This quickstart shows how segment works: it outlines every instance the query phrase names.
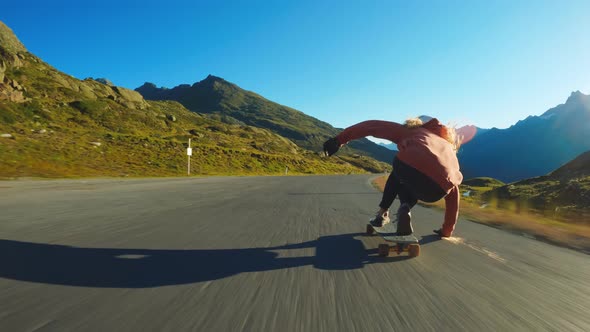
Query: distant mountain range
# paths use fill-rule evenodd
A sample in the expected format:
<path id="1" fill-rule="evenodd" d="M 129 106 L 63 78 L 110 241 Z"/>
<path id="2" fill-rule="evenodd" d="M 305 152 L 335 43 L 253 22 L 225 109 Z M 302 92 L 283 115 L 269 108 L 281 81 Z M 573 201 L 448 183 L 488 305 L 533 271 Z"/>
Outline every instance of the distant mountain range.
<path id="1" fill-rule="evenodd" d="M 379 145 L 393 151 L 398 151 L 397 146 L 397 144 L 393 143 L 386 144 L 384 143 L 379 143 Z"/>
<path id="2" fill-rule="evenodd" d="M 552 108 L 540 116 L 531 116 L 506 129 L 498 129 L 494 128 L 478 134 L 472 141 L 462 147 L 458 155 L 463 173 L 466 178 L 485 176 L 496 178 L 506 182 L 510 182 L 546 174 L 571 160 L 583 152 L 590 150 L 590 96 L 577 91 L 572 93 L 565 103 Z"/>

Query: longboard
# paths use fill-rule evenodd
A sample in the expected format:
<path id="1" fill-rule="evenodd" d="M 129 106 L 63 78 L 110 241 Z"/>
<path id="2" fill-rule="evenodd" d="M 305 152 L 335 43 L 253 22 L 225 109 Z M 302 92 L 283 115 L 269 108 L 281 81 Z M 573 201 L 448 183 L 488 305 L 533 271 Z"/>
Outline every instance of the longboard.
<path id="1" fill-rule="evenodd" d="M 392 222 L 384 224 L 382 227 L 375 227 L 368 223 L 366 229 L 366 234 L 371 235 L 377 233 L 385 240 L 394 244 L 392 245 L 386 244 L 380 244 L 378 248 L 378 254 L 382 257 L 387 257 L 390 252 L 395 252 L 399 255 L 403 252 L 408 252 L 410 257 L 417 257 L 420 253 L 420 247 L 418 239 L 414 235 L 400 236 L 395 236 L 396 228 Z"/>

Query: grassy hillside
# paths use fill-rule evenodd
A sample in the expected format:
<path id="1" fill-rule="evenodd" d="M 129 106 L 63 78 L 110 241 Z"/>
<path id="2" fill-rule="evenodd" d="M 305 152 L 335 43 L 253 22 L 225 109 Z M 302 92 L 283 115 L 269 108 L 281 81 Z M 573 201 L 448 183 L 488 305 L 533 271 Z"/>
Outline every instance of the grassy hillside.
<path id="1" fill-rule="evenodd" d="M 590 224 L 590 151 L 579 156 L 548 175 L 532 178 L 502 186 L 486 193 L 482 198 L 502 208 L 506 208 L 515 204 L 522 208 L 531 209 L 543 214 L 561 219 L 578 221 Z"/>
<path id="2" fill-rule="evenodd" d="M 90 79 L 80 80 L 60 72 L 26 50 L 0 21 L 0 116 L 0 178 L 25 177 L 133 176 L 170 176 L 186 174 L 186 150 L 188 139 L 192 139 L 193 154 L 192 169 L 194 174 L 283 174 L 287 166 L 290 174 L 357 173 L 381 170 L 389 166 L 371 159 L 357 158 L 349 162 L 340 158 L 321 158 L 318 154 L 301 148 L 291 141 L 268 130 L 257 128 L 238 121 L 229 121 L 214 115 L 191 112 L 179 103 L 172 101 L 147 101 L 137 92 Z"/>
<path id="3" fill-rule="evenodd" d="M 153 84 L 147 83 L 137 89 L 147 100 L 176 100 L 193 112 L 218 114 L 222 120 L 238 122 L 258 127 L 265 128 L 291 140 L 301 147 L 314 151 L 320 151 L 324 141 L 338 134 L 341 131 L 326 123 L 297 110 L 271 101 L 253 92 L 242 89 L 238 86 L 221 78 L 210 75 L 203 80 L 192 85 L 181 85 L 172 89 L 158 88 Z M 393 152 L 366 139 L 361 139 L 352 142 L 340 153 L 347 156 L 364 155 L 389 164 L 393 159 Z"/>
<path id="4" fill-rule="evenodd" d="M 482 210 L 488 208 L 504 210 L 520 213 L 532 214 L 569 222 L 584 223 L 590 225 L 590 151 L 579 156 L 575 159 L 549 174 L 512 183 L 505 184 L 498 180 L 490 178 L 477 178 L 465 180 L 461 186 L 462 197 L 463 202 L 472 204 Z"/>
<path id="5" fill-rule="evenodd" d="M 479 178 L 475 178 L 464 180 L 462 184 L 467 189 L 469 189 L 469 187 L 480 187 L 484 188 L 491 187 L 489 188 L 498 187 L 504 185 L 504 182 L 503 182 L 499 180 L 487 177 L 477 177 Z"/>
<path id="6" fill-rule="evenodd" d="M 492 178 L 475 178 L 466 180 L 461 184 L 462 199 L 464 203 L 470 203 L 482 209 L 491 208 L 511 211 L 521 213 L 529 213 L 569 222 L 580 222 L 590 225 L 590 151 L 587 151 L 554 171 L 546 175 L 507 184 Z"/>

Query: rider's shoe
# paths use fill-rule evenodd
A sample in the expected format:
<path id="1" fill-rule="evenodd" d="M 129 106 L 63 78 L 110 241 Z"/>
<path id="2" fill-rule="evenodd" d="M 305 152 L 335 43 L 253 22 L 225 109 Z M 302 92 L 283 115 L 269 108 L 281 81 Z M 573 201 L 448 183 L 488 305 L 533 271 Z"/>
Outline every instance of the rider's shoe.
<path id="1" fill-rule="evenodd" d="M 413 232 L 411 221 L 411 216 L 410 207 L 406 204 L 402 204 L 399 208 L 397 214 L 397 229 L 396 236 L 402 236 L 411 235 Z"/>
<path id="2" fill-rule="evenodd" d="M 374 227 L 381 227 L 387 223 L 391 222 L 390 221 L 388 214 L 388 211 L 387 211 L 384 213 L 377 212 L 377 213 L 373 219 L 371 219 L 369 223 Z"/>

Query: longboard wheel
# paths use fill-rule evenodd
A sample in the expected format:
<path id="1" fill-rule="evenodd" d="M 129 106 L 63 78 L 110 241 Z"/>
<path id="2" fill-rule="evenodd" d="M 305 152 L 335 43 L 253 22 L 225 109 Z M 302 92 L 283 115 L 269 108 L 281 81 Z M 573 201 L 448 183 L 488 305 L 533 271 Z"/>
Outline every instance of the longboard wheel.
<path id="1" fill-rule="evenodd" d="M 419 244 L 410 244 L 408 249 L 410 258 L 411 257 L 415 257 L 419 256 L 420 252 L 420 248 Z"/>
<path id="2" fill-rule="evenodd" d="M 379 256 L 383 257 L 387 257 L 389 254 L 389 245 L 387 244 L 380 244 L 378 248 L 378 252 Z"/>
<path id="3" fill-rule="evenodd" d="M 370 235 L 374 234 L 375 230 L 374 230 L 373 226 L 372 226 L 369 224 L 367 224 L 366 231 L 367 235 Z"/>

